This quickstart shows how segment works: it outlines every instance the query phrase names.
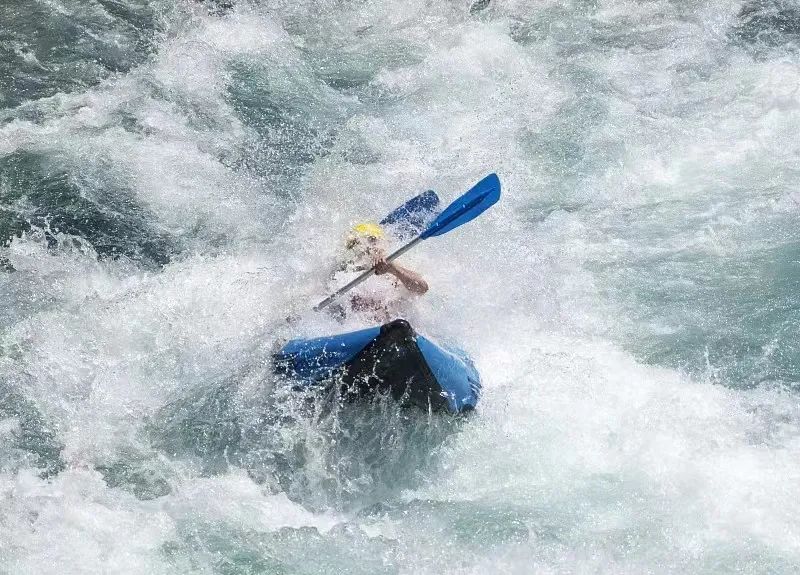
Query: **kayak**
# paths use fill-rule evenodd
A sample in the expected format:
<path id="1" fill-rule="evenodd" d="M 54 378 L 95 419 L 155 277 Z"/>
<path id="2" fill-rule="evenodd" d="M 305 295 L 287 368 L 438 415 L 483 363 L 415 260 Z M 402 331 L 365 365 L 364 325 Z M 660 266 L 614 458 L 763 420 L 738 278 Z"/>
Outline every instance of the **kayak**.
<path id="1" fill-rule="evenodd" d="M 463 351 L 438 345 L 424 336 L 417 334 L 406 320 L 398 319 L 386 324 L 353 332 L 311 339 L 297 339 L 289 341 L 273 358 L 276 373 L 289 377 L 301 386 L 337 384 L 342 398 L 349 400 L 388 395 L 406 405 L 413 405 L 426 410 L 456 414 L 467 412 L 475 408 L 481 393 L 480 377 L 470 358 Z"/>

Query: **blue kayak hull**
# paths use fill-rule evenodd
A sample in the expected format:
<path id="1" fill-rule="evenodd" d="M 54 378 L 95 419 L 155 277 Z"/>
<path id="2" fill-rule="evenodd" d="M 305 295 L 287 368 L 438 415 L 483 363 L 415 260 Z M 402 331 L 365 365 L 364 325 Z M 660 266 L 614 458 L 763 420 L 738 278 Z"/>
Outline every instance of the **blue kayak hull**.
<path id="1" fill-rule="evenodd" d="M 298 339 L 290 341 L 273 357 L 276 372 L 287 376 L 303 385 L 330 384 L 338 385 L 342 397 L 352 400 L 388 394 L 405 404 L 417 406 L 427 410 L 456 414 L 470 411 L 476 407 L 481 391 L 480 376 L 469 358 L 460 350 L 446 349 L 419 334 L 404 320 L 398 319 L 384 325 L 348 333 L 312 339 Z"/>

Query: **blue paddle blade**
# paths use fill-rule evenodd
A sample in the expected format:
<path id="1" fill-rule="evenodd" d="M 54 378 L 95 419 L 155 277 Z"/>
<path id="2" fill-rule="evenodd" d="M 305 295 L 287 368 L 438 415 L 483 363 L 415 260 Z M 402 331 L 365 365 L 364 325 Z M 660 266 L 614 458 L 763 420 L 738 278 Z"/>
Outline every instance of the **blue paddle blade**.
<path id="1" fill-rule="evenodd" d="M 438 213 L 439 197 L 433 190 L 429 190 L 412 198 L 393 211 L 380 221 L 380 225 L 389 227 L 392 234 L 399 239 L 404 240 L 419 235 L 431 222 Z"/>
<path id="2" fill-rule="evenodd" d="M 498 176 L 493 173 L 483 179 L 467 192 L 449 205 L 420 236 L 424 239 L 444 234 L 474 219 L 499 200 L 501 191 L 501 186 Z"/>

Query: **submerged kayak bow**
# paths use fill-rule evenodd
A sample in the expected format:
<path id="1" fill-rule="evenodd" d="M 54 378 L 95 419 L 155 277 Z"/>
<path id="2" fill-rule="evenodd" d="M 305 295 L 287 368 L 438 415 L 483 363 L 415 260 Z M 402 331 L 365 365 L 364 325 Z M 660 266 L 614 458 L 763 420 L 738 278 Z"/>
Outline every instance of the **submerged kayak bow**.
<path id="1" fill-rule="evenodd" d="M 453 202 L 417 237 L 388 256 L 385 261 L 390 262 L 398 258 L 423 240 L 444 234 L 474 219 L 498 201 L 501 193 L 501 185 L 497 175 L 493 173 L 484 178 L 464 194 Z M 339 297 L 368 278 L 375 273 L 375 267 L 372 267 L 316 305 L 313 311 L 318 311 L 324 308 Z"/>

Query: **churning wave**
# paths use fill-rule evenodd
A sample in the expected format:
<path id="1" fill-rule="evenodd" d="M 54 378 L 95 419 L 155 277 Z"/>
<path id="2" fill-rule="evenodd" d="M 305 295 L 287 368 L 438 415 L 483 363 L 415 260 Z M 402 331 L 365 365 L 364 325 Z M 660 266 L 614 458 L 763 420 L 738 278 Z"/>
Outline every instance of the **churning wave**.
<path id="1" fill-rule="evenodd" d="M 794 573 L 799 565 L 797 480 L 800 473 L 798 208 L 798 10 L 785 1 L 523 2 L 21 0 L 0 7 L 0 570 L 12 573 L 531 573 Z M 468 228 L 430 241 L 407 259 L 433 286 L 413 312 L 421 330 L 467 349 L 483 376 L 485 395 L 473 417 L 455 420 L 402 409 L 391 402 L 346 407 L 294 390 L 271 373 L 270 356 L 277 341 L 344 329 L 328 318 L 303 312 L 320 298 L 344 231 L 356 220 L 380 217 L 416 192 L 433 187 L 447 201 L 492 170 L 504 180 L 504 199 Z"/>

